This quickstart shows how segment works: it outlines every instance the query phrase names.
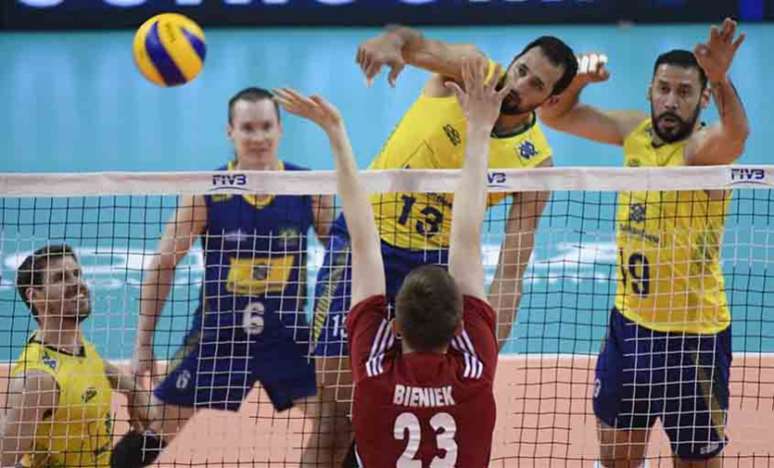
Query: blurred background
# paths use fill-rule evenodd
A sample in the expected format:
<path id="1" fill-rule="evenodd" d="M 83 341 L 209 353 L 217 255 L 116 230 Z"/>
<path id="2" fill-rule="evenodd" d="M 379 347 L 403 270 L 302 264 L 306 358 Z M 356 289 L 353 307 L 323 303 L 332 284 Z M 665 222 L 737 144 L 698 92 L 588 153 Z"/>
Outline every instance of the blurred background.
<path id="1" fill-rule="evenodd" d="M 604 108 L 637 108 L 647 111 L 646 90 L 657 54 L 672 48 L 690 48 L 708 36 L 708 24 L 729 16 L 739 19 L 748 38 L 736 57 L 731 73 L 750 115 L 752 131 L 743 163 L 766 163 L 762 126 L 774 101 L 770 92 L 762 92 L 774 69 L 766 51 L 774 45 L 774 28 L 765 21 L 774 19 L 774 0 L 488 0 L 1 0 L 0 9 L 0 171 L 137 171 L 210 170 L 231 157 L 225 133 L 227 99 L 241 88 L 254 85 L 264 87 L 291 86 L 328 97 L 344 111 L 361 166 L 366 166 L 420 90 L 427 73 L 407 68 L 393 90 L 382 76 L 368 89 L 353 59 L 358 43 L 376 34 L 386 23 L 418 24 L 430 38 L 474 44 L 505 66 L 527 42 L 542 34 L 558 35 L 578 52 L 599 51 L 609 55 L 612 80 L 588 89 L 582 98 Z M 181 12 L 200 22 L 205 31 L 208 50 L 204 71 L 195 81 L 179 88 L 161 89 L 146 81 L 135 69 L 130 51 L 134 29 L 153 14 L 166 11 Z M 287 116 L 281 157 L 317 169 L 332 168 L 325 138 L 317 128 Z M 557 165 L 619 165 L 621 153 L 615 148 L 594 144 L 547 130 Z M 712 106 L 703 118 L 715 119 Z"/>

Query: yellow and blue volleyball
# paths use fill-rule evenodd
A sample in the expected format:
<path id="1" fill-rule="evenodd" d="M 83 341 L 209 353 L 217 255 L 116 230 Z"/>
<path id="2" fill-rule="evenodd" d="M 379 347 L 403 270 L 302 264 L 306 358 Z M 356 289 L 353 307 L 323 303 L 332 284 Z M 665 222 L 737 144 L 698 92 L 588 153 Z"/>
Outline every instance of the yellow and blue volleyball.
<path id="1" fill-rule="evenodd" d="M 152 17 L 140 26 L 135 35 L 133 45 L 133 52 L 135 63 L 142 75 L 154 84 L 165 87 L 185 84 L 195 78 L 202 70 L 206 54 L 206 44 L 204 34 L 198 24 L 186 16 L 175 13 L 164 13 Z"/>

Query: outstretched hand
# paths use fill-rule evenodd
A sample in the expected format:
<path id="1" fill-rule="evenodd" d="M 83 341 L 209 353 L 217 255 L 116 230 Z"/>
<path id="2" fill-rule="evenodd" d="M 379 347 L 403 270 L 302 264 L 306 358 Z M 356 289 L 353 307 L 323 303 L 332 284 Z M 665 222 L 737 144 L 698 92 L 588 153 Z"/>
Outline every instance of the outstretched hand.
<path id="1" fill-rule="evenodd" d="M 389 84 L 394 87 L 398 76 L 405 66 L 405 62 L 402 56 L 401 44 L 398 38 L 389 34 L 385 34 L 364 42 L 359 45 L 356 56 L 356 62 L 360 67 L 366 78 L 366 82 L 370 85 L 374 77 L 379 74 L 382 67 L 386 65 L 391 69 L 388 78 Z"/>
<path id="2" fill-rule="evenodd" d="M 729 18 L 726 18 L 720 27 L 712 26 L 710 30 L 710 35 L 708 41 L 697 45 L 694 49 L 694 54 L 699 64 L 705 72 L 710 83 L 717 82 L 725 80 L 727 74 L 736 52 L 743 42 L 746 34 L 742 33 L 735 39 L 737 23 Z"/>
<path id="3" fill-rule="evenodd" d="M 336 130 L 342 126 L 342 120 L 341 115 L 338 109 L 322 97 L 315 95 L 307 97 L 290 88 L 280 88 L 274 90 L 275 98 L 287 112 L 294 114 L 312 121 L 318 125 L 324 130 L 329 133 Z"/>
<path id="4" fill-rule="evenodd" d="M 499 92 L 496 88 L 498 80 L 495 78 L 502 74 L 501 67 L 497 66 L 491 79 L 487 82 L 486 77 L 487 73 L 487 62 L 479 58 L 469 58 L 462 61 L 462 78 L 464 89 L 457 83 L 450 81 L 446 82 L 445 86 L 454 92 L 465 114 L 469 127 L 482 127 L 491 130 L 500 114 L 501 103 L 504 97 L 510 92 L 510 87 L 506 84 Z"/>

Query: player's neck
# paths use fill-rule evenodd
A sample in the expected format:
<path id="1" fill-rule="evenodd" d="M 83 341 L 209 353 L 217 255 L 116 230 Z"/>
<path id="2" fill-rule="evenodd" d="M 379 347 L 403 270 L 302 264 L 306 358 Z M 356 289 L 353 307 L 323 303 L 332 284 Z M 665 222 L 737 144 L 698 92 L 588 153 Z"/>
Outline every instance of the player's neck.
<path id="1" fill-rule="evenodd" d="M 501 114 L 495 123 L 492 133 L 495 136 L 509 135 L 516 134 L 521 132 L 532 124 L 534 117 L 532 111 L 526 113 L 515 115 L 507 115 Z"/>
<path id="2" fill-rule="evenodd" d="M 235 169 L 240 170 L 253 170 L 257 171 L 274 170 L 280 170 L 282 166 L 280 160 L 276 157 L 269 160 L 261 161 L 252 161 L 245 159 L 238 159 L 235 166 Z"/>
<path id="3" fill-rule="evenodd" d="M 36 340 L 45 345 L 67 353 L 76 355 L 80 354 L 83 345 L 80 328 L 77 322 L 73 322 L 69 320 L 54 319 L 50 319 L 41 325 L 35 336 Z"/>
<path id="4" fill-rule="evenodd" d="M 401 340 L 401 353 L 404 355 L 420 352 L 411 347 L 405 340 Z M 442 354 L 446 354 L 448 350 L 448 345 L 429 351 L 425 351 L 425 353 Z"/>

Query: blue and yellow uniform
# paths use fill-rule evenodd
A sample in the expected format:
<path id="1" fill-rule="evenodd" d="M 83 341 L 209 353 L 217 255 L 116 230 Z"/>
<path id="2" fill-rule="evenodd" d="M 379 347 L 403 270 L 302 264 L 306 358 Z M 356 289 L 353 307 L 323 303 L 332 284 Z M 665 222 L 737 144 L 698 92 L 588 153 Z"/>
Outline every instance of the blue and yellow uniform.
<path id="1" fill-rule="evenodd" d="M 33 335 L 11 371 L 11 376 L 16 376 L 33 371 L 48 374 L 55 380 L 59 390 L 56 408 L 44 418 L 37 428 L 32 451 L 23 457 L 21 465 L 27 467 L 109 467 L 112 442 L 112 417 L 111 410 L 112 390 L 106 375 L 104 362 L 92 344 L 84 339 L 81 354 L 74 355 L 49 347 L 37 341 Z"/>
<path id="2" fill-rule="evenodd" d="M 388 297 L 394 298 L 405 276 L 417 266 L 428 264 L 446 264 L 447 260 L 451 217 L 452 193 L 387 193 L 372 195 L 371 201 L 382 243 Z M 457 169 L 463 167 L 466 133 L 466 119 L 456 97 L 431 97 L 422 93 L 401 120 L 381 151 L 371 164 L 369 169 Z M 317 355 L 338 356 L 346 354 L 345 346 L 344 317 L 349 305 L 351 272 L 349 257 L 348 236 L 343 218 L 339 217 L 334 224 L 323 266 L 317 278 L 313 332 Z M 551 157 L 551 150 L 534 114 L 530 123 L 514 134 L 490 138 L 489 168 L 532 168 L 538 166 Z M 490 195 L 490 206 L 502 201 L 505 194 Z M 495 64 L 490 62 L 489 74 L 493 73 Z"/>
<path id="3" fill-rule="evenodd" d="M 649 427 L 660 417 L 676 454 L 686 459 L 715 457 L 725 446 L 725 428 L 731 355 L 730 314 L 726 298 L 720 259 L 720 248 L 730 193 L 723 191 L 708 192 L 696 191 L 620 192 L 616 217 L 618 256 L 617 291 L 607 339 L 597 364 L 594 406 L 596 414 L 608 425 L 623 429 L 641 429 Z M 684 153 L 687 140 L 656 147 L 652 145 L 652 125 L 650 118 L 640 124 L 623 142 L 626 166 L 685 166 Z"/>
<path id="4" fill-rule="evenodd" d="M 237 410 L 256 381 L 260 381 L 278 411 L 291 408 L 293 401 L 316 393 L 314 367 L 308 358 L 309 328 L 305 315 L 307 234 L 314 221 L 311 196 L 207 195 L 205 199 L 207 212 L 207 224 L 201 238 L 205 259 L 205 270 L 201 302 L 184 343 L 175 356 L 169 374 L 155 391 L 155 395 L 164 402 L 182 406 Z M 283 170 L 302 170 L 299 166 L 283 163 Z M 232 169 L 233 164 L 220 169 Z"/>

